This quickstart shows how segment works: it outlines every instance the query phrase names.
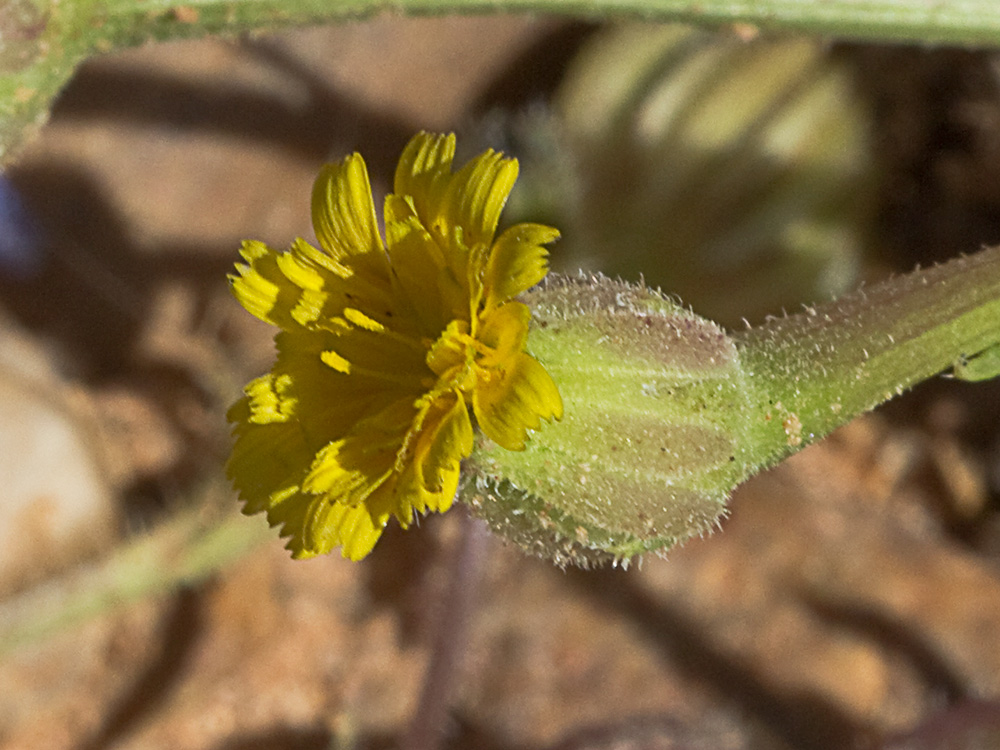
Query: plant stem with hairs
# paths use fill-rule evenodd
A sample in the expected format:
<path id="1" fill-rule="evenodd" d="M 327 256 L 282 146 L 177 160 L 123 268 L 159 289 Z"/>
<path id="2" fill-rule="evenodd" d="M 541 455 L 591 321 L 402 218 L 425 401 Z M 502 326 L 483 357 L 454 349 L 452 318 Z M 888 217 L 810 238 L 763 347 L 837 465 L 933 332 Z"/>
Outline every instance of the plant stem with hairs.
<path id="1" fill-rule="evenodd" d="M 627 561 L 642 552 L 663 549 L 713 529 L 737 485 L 922 380 L 945 371 L 967 381 L 1000 375 L 1000 247 L 899 277 L 734 335 L 652 290 L 598 277 L 553 280 L 528 295 L 535 322 L 530 348 L 557 381 L 566 407 L 563 421 L 535 434 L 524 452 L 499 451 L 484 442 L 472 455 L 464 499 L 497 530 L 527 550 L 564 565 Z"/>
<path id="2" fill-rule="evenodd" d="M 278 31 L 283 28 L 364 18 L 386 10 L 383 0 L 5 0 L 0 5 L 0 166 L 10 163 L 30 135 L 46 120 L 52 101 L 80 63 L 89 56 L 154 41 L 199 37 L 204 35 Z M 745 30 L 804 32 L 849 39 L 989 46 L 1000 43 L 1000 6 L 992 0 L 971 0 L 952 4 L 931 0 L 824 0 L 742 0 L 576 0 L 502 0 L 396 0 L 391 9 L 407 15 L 475 14 L 501 12 L 538 13 L 611 19 L 643 18 L 653 21 L 674 21 L 712 25 L 740 25 Z"/>

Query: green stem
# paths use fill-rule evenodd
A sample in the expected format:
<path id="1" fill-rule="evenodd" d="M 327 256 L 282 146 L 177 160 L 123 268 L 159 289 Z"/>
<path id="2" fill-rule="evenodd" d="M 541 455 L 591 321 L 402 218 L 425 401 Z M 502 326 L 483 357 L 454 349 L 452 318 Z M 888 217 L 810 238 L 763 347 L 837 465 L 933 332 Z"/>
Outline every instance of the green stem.
<path id="1" fill-rule="evenodd" d="M 527 550 L 563 565 L 623 561 L 648 551 L 662 549 L 710 530 L 724 511 L 731 492 L 740 483 L 912 385 L 950 368 L 958 378 L 979 379 L 1000 375 L 1000 251 L 998 247 L 933 268 L 920 270 L 733 335 L 654 291 L 599 277 L 555 278 L 524 296 L 534 315 L 529 347 L 557 383 L 565 408 L 561 420 L 534 433 L 524 451 L 503 451 L 488 443 L 478 445 L 467 465 L 474 481 L 466 483 L 462 498 L 498 532 Z"/>
<path id="2" fill-rule="evenodd" d="M 361 18 L 388 10 L 411 15 L 472 14 L 502 12 L 527 12 L 610 19 L 641 18 L 653 21 L 679 21 L 714 25 L 743 24 L 769 31 L 806 32 L 848 39 L 990 46 L 1000 43 L 1000 5 L 993 0 L 966 0 L 957 3 L 934 0 L 625 0 L 395 0 L 388 4 L 386 0 L 3 0 L 0 4 L 0 166 L 9 163 L 28 136 L 44 122 L 52 101 L 78 64 L 90 55 L 156 40 L 187 38 L 216 33 L 234 34 Z"/>
<path id="3" fill-rule="evenodd" d="M 105 560 L 75 569 L 63 576 L 0 603 L 0 657 L 19 647 L 40 641 L 60 631 L 98 616 L 105 615 L 147 597 L 172 593 L 182 586 L 197 584 L 238 559 L 272 536 L 264 524 L 252 523 L 235 512 L 213 522 L 205 520 L 204 507 L 221 493 L 229 494 L 228 488 L 212 485 L 193 511 L 179 513 L 150 534 L 116 550 Z"/>
<path id="4" fill-rule="evenodd" d="M 804 445 L 821 438 L 840 425 L 919 382 L 1000 344 L 1000 246 L 882 283 L 790 317 L 775 319 L 735 337 L 748 378 L 758 389 L 752 422 L 761 466 L 771 466 Z"/>
<path id="5" fill-rule="evenodd" d="M 554 0 L 396 0 L 390 4 L 382 0 L 183 0 L 106 0 L 101 4 L 113 15 L 153 16 L 180 6 L 197 10 L 205 16 L 197 22 L 205 29 L 217 31 L 249 23 L 258 25 L 265 19 L 269 26 L 364 17 L 389 9 L 407 14 L 525 12 L 609 18 L 639 18 L 658 21 L 677 21 L 717 25 L 743 23 L 769 30 L 803 31 L 847 38 L 994 45 L 1000 40 L 1000 7 L 991 0 L 968 0 L 948 3 L 937 0 L 742 0 Z"/>

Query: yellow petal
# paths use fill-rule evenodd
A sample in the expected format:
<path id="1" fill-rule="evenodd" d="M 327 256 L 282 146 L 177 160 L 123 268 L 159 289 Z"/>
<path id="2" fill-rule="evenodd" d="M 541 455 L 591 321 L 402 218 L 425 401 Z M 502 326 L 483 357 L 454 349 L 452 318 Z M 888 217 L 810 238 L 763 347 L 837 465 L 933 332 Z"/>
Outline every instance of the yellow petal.
<path id="1" fill-rule="evenodd" d="M 277 264 L 278 253 L 259 241 L 245 241 L 240 253 L 249 264 L 237 264 L 238 276 L 229 275 L 232 293 L 244 308 L 265 322 L 287 329 L 295 325 L 290 313 L 299 300 L 302 291 L 283 274 Z"/>
<path id="2" fill-rule="evenodd" d="M 419 464 L 425 490 L 434 497 L 427 505 L 432 510 L 445 510 L 449 507 L 458 487 L 458 477 L 461 461 L 472 453 L 472 422 L 469 418 L 469 408 L 460 394 L 456 393 L 450 398 L 439 399 L 436 407 L 442 412 L 433 430 L 428 430 L 427 439 L 418 446 L 416 459 Z"/>
<path id="3" fill-rule="evenodd" d="M 306 442 L 300 424 L 294 421 L 261 425 L 246 421 L 249 414 L 247 399 L 242 399 L 231 408 L 227 416 L 235 423 L 236 442 L 226 469 L 244 504 L 243 512 L 247 514 L 265 512 L 270 526 L 280 526 L 281 536 L 290 538 L 286 546 L 297 557 L 307 557 L 317 553 L 306 538 L 306 531 L 317 498 L 301 493 L 299 484 L 304 470 L 312 458 L 312 452 Z"/>
<path id="4" fill-rule="evenodd" d="M 446 189 L 451 177 L 451 167 L 455 151 L 455 135 L 440 135 L 421 132 L 412 138 L 404 149 L 397 166 L 394 181 L 394 193 L 398 196 L 410 196 L 415 212 L 425 226 L 431 228 L 437 215 Z"/>
<path id="5" fill-rule="evenodd" d="M 342 315 L 348 322 L 357 327 L 371 332 L 380 333 L 385 332 L 386 329 L 384 325 L 366 315 L 364 312 L 355 308 L 344 308 Z"/>
<path id="6" fill-rule="evenodd" d="M 353 273 L 349 267 L 335 259 L 322 250 L 318 249 L 301 238 L 297 238 L 293 241 L 290 251 L 299 264 L 319 270 L 330 285 L 330 276 L 345 280 L 350 278 Z"/>
<path id="7" fill-rule="evenodd" d="M 430 510 L 444 511 L 450 506 L 456 493 L 460 471 L 460 462 L 471 454 L 474 437 L 467 404 L 458 393 L 454 403 L 444 414 L 436 431 L 429 442 L 426 452 L 417 453 L 420 460 L 425 489 L 434 495 L 434 501 L 427 504 Z"/>
<path id="8" fill-rule="evenodd" d="M 453 368 L 465 366 L 468 358 L 468 348 L 465 342 L 465 338 L 468 334 L 469 326 L 465 321 L 452 320 L 427 352 L 426 362 L 431 371 L 440 377 Z"/>
<path id="9" fill-rule="evenodd" d="M 249 396 L 237 401 L 226 415 L 234 423 L 235 445 L 226 469 L 244 504 L 243 512 L 247 514 L 265 512 L 270 526 L 280 526 L 281 536 L 289 538 L 287 547 L 295 557 L 307 557 L 327 551 L 310 540 L 308 533 L 318 505 L 318 498 L 301 492 L 302 477 L 313 459 L 313 450 L 307 443 L 301 423 L 296 420 L 261 423 L 253 421 L 254 398 Z M 251 392 L 261 389 L 253 383 L 246 389 Z"/>
<path id="10" fill-rule="evenodd" d="M 240 254 L 250 263 L 237 265 L 239 276 L 230 276 L 232 292 L 246 309 L 264 321 L 288 330 L 301 326 L 309 327 L 322 316 L 331 293 L 341 293 L 352 271 L 301 240 L 295 240 L 289 252 L 278 252 L 259 242 L 245 240 Z"/>
<path id="11" fill-rule="evenodd" d="M 226 467 L 227 473 L 245 504 L 245 513 L 252 514 L 270 509 L 277 500 L 298 491 L 303 471 L 312 459 L 312 454 L 304 440 L 299 426 L 295 421 L 266 424 L 255 424 L 248 421 L 249 411 L 248 399 L 244 398 L 234 404 L 226 416 L 235 424 L 236 441 Z"/>
<path id="12" fill-rule="evenodd" d="M 295 414 L 297 402 L 292 385 L 292 379 L 288 374 L 276 375 L 271 373 L 251 381 L 244 389 L 247 398 L 246 402 L 249 412 L 245 420 L 257 424 L 264 424 L 289 421 Z"/>
<path id="13" fill-rule="evenodd" d="M 311 327 L 323 318 L 324 311 L 329 300 L 329 294 L 316 290 L 304 290 L 301 294 L 299 300 L 291 312 L 291 318 L 300 325 L 307 328 Z"/>
<path id="14" fill-rule="evenodd" d="M 359 327 L 352 327 L 330 333 L 327 346 L 316 353 L 317 362 L 322 361 L 330 370 L 352 377 L 346 382 L 332 384 L 334 390 L 315 394 L 323 401 L 340 401 L 341 394 L 354 396 L 354 387 L 359 388 L 372 395 L 379 391 L 407 389 L 411 395 L 410 402 L 416 400 L 423 382 L 432 375 L 426 364 L 426 345 L 420 339 L 391 330 L 375 331 Z"/>
<path id="15" fill-rule="evenodd" d="M 341 503 L 353 506 L 363 502 L 388 479 L 394 469 L 398 452 L 402 449 L 407 433 L 417 414 L 417 409 L 405 398 L 384 408 L 372 416 L 357 423 L 348 435 L 325 446 L 318 452 L 303 482 L 303 490 L 308 493 L 326 495 Z"/>
<path id="16" fill-rule="evenodd" d="M 302 483 L 302 495 L 292 500 L 309 505 L 301 519 L 301 529 L 297 535 L 294 529 L 289 545 L 295 557 L 306 557 L 326 553 L 338 546 L 342 547 L 342 555 L 355 561 L 367 555 L 379 537 L 389 517 L 396 511 L 394 493 L 396 456 L 401 447 L 409 421 L 416 412 L 416 408 L 404 403 L 396 403 L 381 411 L 374 417 L 360 421 L 347 437 L 327 444 L 316 455 Z M 410 519 L 400 518 L 404 525 Z"/>
<path id="17" fill-rule="evenodd" d="M 411 461 L 400 480 L 400 486 L 397 491 L 401 496 L 405 490 L 411 493 L 409 500 L 416 510 L 423 512 L 427 510 L 443 512 L 451 506 L 458 486 L 461 460 L 471 454 L 473 443 L 473 431 L 465 400 L 459 393 L 451 392 L 435 400 L 428 408 L 421 435 L 416 443 Z"/>
<path id="18" fill-rule="evenodd" d="M 464 280 L 467 274 L 458 277 L 449 264 L 444 250 L 432 237 L 413 213 L 407 213 L 408 204 L 397 196 L 390 196 L 387 202 L 387 246 L 393 272 L 392 281 L 399 302 L 405 301 L 405 308 L 417 320 L 424 335 L 433 336 L 457 315 L 467 315 L 468 303 L 468 291 Z M 396 205 L 398 210 L 390 209 L 390 205 Z"/>
<path id="19" fill-rule="evenodd" d="M 301 256 L 292 252 L 277 254 L 276 265 L 287 280 L 302 290 L 321 291 L 324 286 L 324 278 L 318 269 L 305 262 L 302 262 Z"/>
<path id="20" fill-rule="evenodd" d="M 310 440 L 313 455 L 329 443 L 345 438 L 365 420 L 381 413 L 394 402 L 412 403 L 421 388 L 421 379 L 431 375 L 422 359 L 399 347 L 381 347 L 383 337 L 365 332 L 338 337 L 322 333 L 280 332 L 276 339 L 280 355 L 273 371 L 291 376 L 297 401 L 294 417 Z M 404 383 L 378 380 L 355 371 L 371 364 L 384 367 L 395 366 L 394 372 L 402 380 L 405 373 L 417 368 Z M 305 476 L 314 458 L 311 454 L 300 469 L 300 479 Z M 332 365 L 340 365 L 348 374 Z M 399 429 L 405 433 L 405 423 Z"/>
<path id="21" fill-rule="evenodd" d="M 475 335 L 480 342 L 491 349 L 491 353 L 479 358 L 476 363 L 485 368 L 503 366 L 506 361 L 523 351 L 527 337 L 531 315 L 530 309 L 524 304 L 519 302 L 509 302 L 499 307 L 487 310 Z"/>
<path id="22" fill-rule="evenodd" d="M 388 512 L 374 513 L 367 504 L 352 506 L 333 501 L 328 497 L 311 498 L 311 509 L 303 525 L 305 530 L 302 545 L 296 545 L 294 536 L 288 545 L 297 560 L 328 553 L 339 546 L 343 557 L 356 561 L 366 556 L 378 540 L 389 517 Z"/>
<path id="23" fill-rule="evenodd" d="M 312 548 L 305 538 L 305 530 L 316 498 L 295 490 L 282 495 L 277 495 L 269 501 L 266 516 L 270 527 L 278 526 L 280 536 L 287 539 L 285 547 L 292 552 L 292 556 L 297 559 L 309 558 L 321 552 Z M 250 513 L 250 508 L 248 504 L 243 512 Z"/>
<path id="24" fill-rule="evenodd" d="M 349 361 L 332 349 L 321 353 L 320 357 L 321 361 L 332 369 L 343 374 L 350 374 L 352 369 Z"/>
<path id="25" fill-rule="evenodd" d="M 562 401 L 555 383 L 542 365 L 526 353 L 519 353 L 508 361 L 503 369 L 487 370 L 488 376 L 479 380 L 473 395 L 473 407 L 479 426 L 485 435 L 502 447 L 511 450 L 520 450 L 524 448 L 527 429 L 538 429 L 541 419 L 561 419 L 563 412 Z"/>
<path id="26" fill-rule="evenodd" d="M 554 241 L 560 236 L 557 229 L 538 224 L 522 223 L 511 227 L 502 233 L 493 246 L 487 264 L 483 282 L 486 308 L 490 308 L 507 302 L 540 282 L 548 272 L 548 250 L 543 246 Z"/>
<path id="27" fill-rule="evenodd" d="M 492 242 L 500 214 L 518 175 L 517 160 L 504 158 L 502 154 L 489 150 L 472 160 L 452 177 L 441 209 L 449 226 L 462 228 L 461 238 L 467 248 L 482 243 L 488 245 Z"/>
<path id="28" fill-rule="evenodd" d="M 398 444 L 365 445 L 366 435 L 352 435 L 351 437 L 332 442 L 322 449 L 316 456 L 303 483 L 303 490 L 309 494 L 326 496 L 333 501 L 352 506 L 362 503 L 391 476 Z"/>
<path id="29" fill-rule="evenodd" d="M 354 154 L 339 162 L 324 165 L 314 184 L 312 196 L 312 215 L 314 230 L 321 246 L 336 260 L 343 260 L 347 256 L 377 254 L 382 250 L 382 243 L 379 235 L 369 179 L 364 161 L 360 155 Z"/>

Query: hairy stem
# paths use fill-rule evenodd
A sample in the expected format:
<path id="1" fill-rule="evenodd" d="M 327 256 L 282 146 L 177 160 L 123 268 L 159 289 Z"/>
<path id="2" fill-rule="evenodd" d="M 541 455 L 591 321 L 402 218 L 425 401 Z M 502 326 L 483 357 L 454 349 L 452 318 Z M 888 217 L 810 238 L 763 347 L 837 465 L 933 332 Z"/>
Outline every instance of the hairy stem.
<path id="1" fill-rule="evenodd" d="M 760 466 L 772 465 L 800 447 L 826 435 L 836 427 L 923 380 L 973 358 L 1000 344 L 1000 246 L 896 278 L 791 316 L 774 320 L 735 336 L 749 381 L 755 385 L 757 418 L 752 421 L 761 450 Z"/>
<path id="2" fill-rule="evenodd" d="M 213 522 L 205 518 L 204 507 L 230 491 L 217 483 L 209 486 L 196 504 L 197 510 L 180 513 L 150 534 L 116 550 L 104 560 L 74 570 L 61 577 L 6 600 L 0 605 L 0 656 L 25 645 L 41 641 L 58 632 L 151 596 L 170 594 L 183 586 L 197 584 L 273 536 L 264 524 L 248 523 L 246 518 L 234 513 Z"/>
<path id="3" fill-rule="evenodd" d="M 842 38 L 990 46 L 1000 42 L 1000 5 L 993 0 L 968 0 L 950 3 L 934 0 L 586 0 L 397 0 L 388 6 L 384 0 L 3 0 L 0 4 L 0 166 L 7 165 L 30 135 L 45 121 L 53 99 L 81 61 L 90 55 L 156 40 L 187 38 L 216 33 L 237 34 L 367 17 L 389 9 L 404 14 L 527 12 L 603 18 L 642 18 L 654 21 L 678 21 L 713 25 L 740 24 L 764 30 L 807 32 Z"/>

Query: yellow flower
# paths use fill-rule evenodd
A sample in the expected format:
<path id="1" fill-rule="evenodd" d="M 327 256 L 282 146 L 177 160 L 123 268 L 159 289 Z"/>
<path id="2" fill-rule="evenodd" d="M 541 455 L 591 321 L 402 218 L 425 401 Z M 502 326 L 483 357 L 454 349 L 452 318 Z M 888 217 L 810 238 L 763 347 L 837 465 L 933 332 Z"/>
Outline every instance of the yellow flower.
<path id="1" fill-rule="evenodd" d="M 276 337 L 277 361 L 271 372 L 251 382 L 228 413 L 237 440 L 227 469 L 250 514 L 266 510 L 270 525 L 280 525 L 295 558 L 306 558 L 341 547 L 343 556 L 359 560 L 372 549 L 391 515 L 405 528 L 419 512 L 448 510 L 457 490 L 461 461 L 472 452 L 474 436 L 470 408 L 482 433 L 504 449 L 522 450 L 529 430 L 538 429 L 541 419 L 562 418 L 562 403 L 557 388 L 543 366 L 524 351 L 531 311 L 513 298 L 539 282 L 547 272 L 547 244 L 559 237 L 556 229 L 536 224 L 517 224 L 495 237 L 499 215 L 517 176 L 517 162 L 487 150 L 453 174 L 454 137 L 420 133 L 406 146 L 396 170 L 393 192 L 385 200 L 385 245 L 380 237 L 366 167 L 359 154 L 323 168 L 315 183 L 312 198 L 313 225 L 321 250 L 298 238 L 287 252 L 277 252 L 256 241 L 244 241 L 239 275 L 230 277 L 234 295 L 249 312 L 281 329 Z"/>

